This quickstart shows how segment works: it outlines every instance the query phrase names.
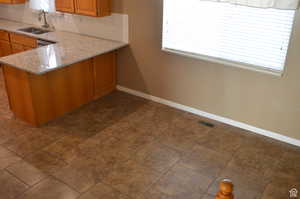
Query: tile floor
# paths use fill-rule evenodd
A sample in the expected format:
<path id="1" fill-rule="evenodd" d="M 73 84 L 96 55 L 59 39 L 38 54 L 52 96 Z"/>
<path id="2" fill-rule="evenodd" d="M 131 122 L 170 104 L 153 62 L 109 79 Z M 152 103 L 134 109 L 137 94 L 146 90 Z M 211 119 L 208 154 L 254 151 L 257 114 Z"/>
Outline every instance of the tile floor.
<path id="1" fill-rule="evenodd" d="M 245 131 L 174 109 L 120 92 L 115 92 L 110 95 L 83 107 L 78 110 L 39 128 L 34 128 L 15 119 L 9 110 L 2 77 L 0 73 L 0 199 L 124 199 L 214 199 L 213 195 L 218 191 L 218 184 L 221 179 L 226 178 L 232 179 L 235 185 L 235 198 L 252 199 L 285 199 L 289 197 L 288 192 L 293 187 L 300 189 L 300 149 L 292 146 L 250 133 Z M 198 122 L 202 120 L 209 121 L 216 125 L 212 128 L 206 127 Z"/>

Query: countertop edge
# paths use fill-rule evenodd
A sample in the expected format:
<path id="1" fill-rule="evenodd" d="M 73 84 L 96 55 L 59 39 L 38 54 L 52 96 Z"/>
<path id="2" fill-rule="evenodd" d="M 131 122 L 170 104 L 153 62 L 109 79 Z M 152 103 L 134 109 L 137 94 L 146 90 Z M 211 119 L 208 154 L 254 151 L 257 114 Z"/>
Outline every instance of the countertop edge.
<path id="1" fill-rule="evenodd" d="M 130 44 L 125 43 L 124 44 L 115 48 L 110 49 L 106 51 L 100 52 L 102 53 L 97 53 L 97 54 L 86 57 L 87 58 L 80 59 L 76 61 L 64 64 L 55 68 L 50 68 L 47 70 L 40 72 L 33 71 L 26 69 L 25 68 L 14 65 L 1 61 L 1 57 L 0 60 L 0 64 L 1 64 L 13 67 L 17 69 L 19 69 L 30 73 L 36 75 L 43 75 L 49 72 L 61 69 L 68 66 L 84 61 L 100 55 L 114 51 L 125 47 L 129 45 Z M 13 56 L 12 54 L 11 56 Z"/>

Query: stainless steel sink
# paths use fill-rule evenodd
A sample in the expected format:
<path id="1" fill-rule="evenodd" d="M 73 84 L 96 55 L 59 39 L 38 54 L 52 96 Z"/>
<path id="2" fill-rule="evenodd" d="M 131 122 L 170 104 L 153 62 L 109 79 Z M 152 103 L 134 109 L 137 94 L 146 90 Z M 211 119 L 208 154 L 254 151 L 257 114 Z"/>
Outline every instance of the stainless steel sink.
<path id="1" fill-rule="evenodd" d="M 29 28 L 18 29 L 18 31 L 26 32 L 28 33 L 35 34 L 37 35 L 46 33 L 51 32 L 50 30 L 40 29 L 42 28 L 31 27 L 27 27 Z"/>

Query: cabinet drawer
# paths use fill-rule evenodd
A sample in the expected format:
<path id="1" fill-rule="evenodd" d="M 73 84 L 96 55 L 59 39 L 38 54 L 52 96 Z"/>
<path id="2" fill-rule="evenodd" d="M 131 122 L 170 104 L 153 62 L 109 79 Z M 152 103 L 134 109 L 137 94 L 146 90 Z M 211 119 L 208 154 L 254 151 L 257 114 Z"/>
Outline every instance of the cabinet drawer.
<path id="1" fill-rule="evenodd" d="M 21 35 L 19 34 L 11 33 L 10 35 L 10 39 L 12 43 L 20 44 L 26 46 L 30 47 L 35 48 L 37 47 L 37 43 L 36 39 L 26 36 Z"/>
<path id="2" fill-rule="evenodd" d="M 10 41 L 9 40 L 9 33 L 5 31 L 1 30 L 0 31 L 0 40 Z"/>

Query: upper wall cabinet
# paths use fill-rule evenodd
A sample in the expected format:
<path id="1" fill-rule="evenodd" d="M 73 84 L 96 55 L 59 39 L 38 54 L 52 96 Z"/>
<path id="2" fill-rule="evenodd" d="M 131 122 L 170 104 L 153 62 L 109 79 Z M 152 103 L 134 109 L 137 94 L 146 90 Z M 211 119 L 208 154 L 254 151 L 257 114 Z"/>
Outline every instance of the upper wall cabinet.
<path id="1" fill-rule="evenodd" d="M 111 14 L 111 0 L 56 0 L 56 10 L 58 11 L 72 13 L 89 16 L 99 17 L 108 16 Z"/>
<path id="2" fill-rule="evenodd" d="M 56 10 L 59 11 L 63 12 L 74 13 L 75 11 L 75 4 L 74 0 L 56 0 Z"/>
<path id="3" fill-rule="evenodd" d="M 13 4 L 21 4 L 26 2 L 26 0 L 0 0 L 0 3 Z"/>

